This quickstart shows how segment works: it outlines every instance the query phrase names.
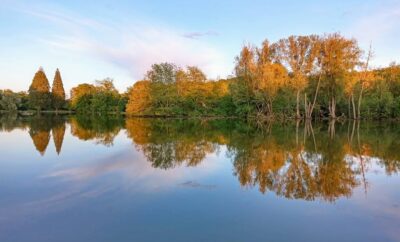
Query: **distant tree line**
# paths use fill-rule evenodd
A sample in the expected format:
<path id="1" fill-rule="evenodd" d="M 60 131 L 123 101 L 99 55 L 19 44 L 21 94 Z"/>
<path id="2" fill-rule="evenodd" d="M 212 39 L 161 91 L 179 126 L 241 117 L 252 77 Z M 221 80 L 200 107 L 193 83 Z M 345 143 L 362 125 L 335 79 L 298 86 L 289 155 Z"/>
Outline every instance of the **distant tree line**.
<path id="1" fill-rule="evenodd" d="M 373 53 L 371 48 L 366 52 L 360 49 L 356 40 L 346 38 L 336 33 L 320 36 L 315 35 L 305 36 L 291 36 L 273 43 L 265 40 L 260 47 L 245 45 L 235 60 L 235 76 L 225 80 L 207 80 L 203 72 L 196 67 L 189 67 L 185 70 L 170 63 L 154 64 L 143 80 L 135 83 L 129 91 L 129 97 L 126 109 L 128 114 L 137 115 L 196 116 L 227 116 L 254 117 L 258 119 L 311 119 L 338 118 L 365 119 L 400 118 L 400 66 L 393 63 L 387 68 L 372 69 L 370 63 Z"/>
<path id="2" fill-rule="evenodd" d="M 66 97 L 60 72 L 56 71 L 51 90 L 47 77 L 41 67 L 35 75 L 28 92 L 15 93 L 9 90 L 0 90 L 0 110 L 14 111 L 19 110 L 71 110 L 80 113 L 121 113 L 125 112 L 129 115 L 145 116 L 230 116 L 263 119 L 323 119 L 327 118 L 374 119 L 400 119 L 400 65 L 393 63 L 384 68 L 372 68 L 370 63 L 373 56 L 371 46 L 368 51 L 363 51 L 355 39 L 348 39 L 335 33 L 321 36 L 316 35 L 304 36 L 292 36 L 271 43 L 266 39 L 259 47 L 248 44 L 244 46 L 235 60 L 234 77 L 218 80 L 210 80 L 196 65 L 182 68 L 170 63 L 153 64 L 142 80 L 138 81 L 124 93 L 119 93 L 110 77 L 91 84 L 85 83 L 72 88 L 69 100 Z"/>

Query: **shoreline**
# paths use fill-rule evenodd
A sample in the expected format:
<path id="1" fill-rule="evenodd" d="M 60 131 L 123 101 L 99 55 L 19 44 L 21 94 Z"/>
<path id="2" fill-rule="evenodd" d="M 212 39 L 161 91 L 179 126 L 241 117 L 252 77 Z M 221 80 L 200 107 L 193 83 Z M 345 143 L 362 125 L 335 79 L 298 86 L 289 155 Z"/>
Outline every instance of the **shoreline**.
<path id="1" fill-rule="evenodd" d="M 330 121 L 340 122 L 347 121 L 400 121 L 400 118 L 371 118 L 357 119 L 349 118 L 341 116 L 334 119 L 328 117 L 324 117 L 316 119 L 295 118 L 297 117 L 289 118 L 276 117 L 272 118 L 260 118 L 256 116 L 241 117 L 239 116 L 222 116 L 204 115 L 200 116 L 180 115 L 181 116 L 173 115 L 152 115 L 148 114 L 144 115 L 139 115 L 129 114 L 125 112 L 116 112 L 102 113 L 98 112 L 92 113 L 79 113 L 75 111 L 71 110 L 62 110 L 58 111 L 50 110 L 43 110 L 38 112 L 34 110 L 22 110 L 12 111 L 0 110 L 0 114 L 17 114 L 23 116 L 34 116 L 38 114 L 65 115 L 97 115 L 101 116 L 108 115 L 114 115 L 123 116 L 126 118 L 134 118 L 157 119 L 236 119 L 249 120 L 259 122 L 282 122 L 293 121 L 306 122 L 323 121 L 321 122 Z"/>

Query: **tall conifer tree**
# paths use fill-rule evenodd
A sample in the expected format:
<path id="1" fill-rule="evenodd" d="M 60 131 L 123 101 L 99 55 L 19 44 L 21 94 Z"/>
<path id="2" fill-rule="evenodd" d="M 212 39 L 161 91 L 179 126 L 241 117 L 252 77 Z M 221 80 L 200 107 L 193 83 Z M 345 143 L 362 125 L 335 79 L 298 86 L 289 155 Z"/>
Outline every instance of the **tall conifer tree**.
<path id="1" fill-rule="evenodd" d="M 29 101 L 31 106 L 39 111 L 42 109 L 49 107 L 51 103 L 50 96 L 50 86 L 47 78 L 42 67 L 41 66 L 37 72 L 36 72 L 29 89 Z"/>
<path id="2" fill-rule="evenodd" d="M 52 86 L 52 90 L 53 106 L 56 110 L 56 111 L 64 105 L 65 101 L 65 93 L 62 80 L 59 69 L 57 67 L 54 78 Z"/>

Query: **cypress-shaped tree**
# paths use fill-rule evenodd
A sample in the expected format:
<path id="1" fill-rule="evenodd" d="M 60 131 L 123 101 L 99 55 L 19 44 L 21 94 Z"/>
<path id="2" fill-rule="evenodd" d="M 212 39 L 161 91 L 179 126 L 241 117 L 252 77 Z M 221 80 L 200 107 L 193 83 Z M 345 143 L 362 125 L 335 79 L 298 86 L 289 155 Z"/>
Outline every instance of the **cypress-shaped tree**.
<path id="1" fill-rule="evenodd" d="M 65 93 L 62 80 L 59 69 L 57 67 L 54 78 L 52 86 L 52 100 L 53 106 L 57 112 L 59 108 L 63 107 L 63 106 L 65 103 Z"/>
<path id="2" fill-rule="evenodd" d="M 50 94 L 50 88 L 48 80 L 46 76 L 42 67 L 41 66 L 37 72 L 36 72 L 29 89 L 29 102 L 31 107 L 36 109 L 39 111 L 42 109 L 49 107 L 51 103 Z"/>

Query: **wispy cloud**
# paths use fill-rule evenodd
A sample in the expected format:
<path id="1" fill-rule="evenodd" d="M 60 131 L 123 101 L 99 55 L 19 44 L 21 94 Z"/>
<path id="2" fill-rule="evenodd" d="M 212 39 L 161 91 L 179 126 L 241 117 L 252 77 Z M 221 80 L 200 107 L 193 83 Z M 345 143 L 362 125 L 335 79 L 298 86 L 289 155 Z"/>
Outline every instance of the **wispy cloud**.
<path id="1" fill-rule="evenodd" d="M 399 31 L 400 21 L 400 3 L 396 3 L 398 4 L 394 4 L 379 8 L 360 18 L 351 26 L 351 29 L 356 36 L 361 40 L 378 41 L 386 38 L 390 35 L 395 33 Z"/>
<path id="2" fill-rule="evenodd" d="M 219 34 L 218 32 L 214 31 L 208 31 L 204 32 L 191 32 L 183 34 L 183 37 L 191 39 L 198 39 L 202 37 L 209 36 L 218 36 Z"/>
<path id="3" fill-rule="evenodd" d="M 369 44 L 372 43 L 372 47 L 376 53 L 376 58 L 373 59 L 372 64 L 377 65 L 386 65 L 390 62 L 396 60 L 392 58 L 398 58 L 399 50 L 393 48 L 398 38 L 400 38 L 400 2 L 389 0 L 383 0 L 375 5 L 367 5 L 361 6 L 356 10 L 351 10 L 351 15 L 352 23 L 345 30 L 346 35 L 356 38 L 364 49 L 368 48 Z"/>
<path id="4" fill-rule="evenodd" d="M 103 23 L 79 16 L 71 16 L 68 14 L 47 10 L 46 11 L 40 10 L 24 9 L 23 11 L 33 16 L 46 21 L 60 28 L 60 31 L 44 37 L 38 40 L 43 43 L 56 49 L 72 51 L 82 54 L 92 56 L 93 58 L 100 59 L 113 65 L 128 71 L 134 80 L 141 79 L 152 64 L 160 62 L 173 62 L 179 66 L 194 65 L 198 66 L 204 70 L 212 79 L 220 75 L 225 75 L 229 74 L 231 70 L 230 63 L 218 49 L 205 41 L 193 41 L 193 39 L 198 39 L 203 36 L 217 35 L 218 33 L 214 31 L 200 32 L 192 32 L 182 35 L 180 31 L 161 24 L 152 24 L 136 22 L 132 23 L 120 22 L 111 22 Z"/>

